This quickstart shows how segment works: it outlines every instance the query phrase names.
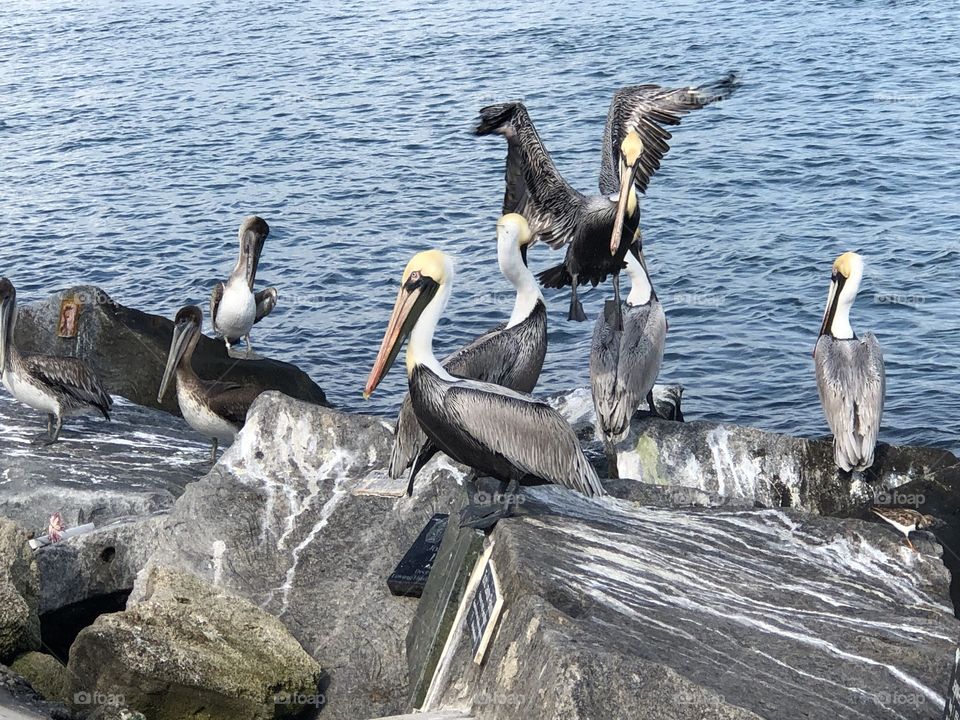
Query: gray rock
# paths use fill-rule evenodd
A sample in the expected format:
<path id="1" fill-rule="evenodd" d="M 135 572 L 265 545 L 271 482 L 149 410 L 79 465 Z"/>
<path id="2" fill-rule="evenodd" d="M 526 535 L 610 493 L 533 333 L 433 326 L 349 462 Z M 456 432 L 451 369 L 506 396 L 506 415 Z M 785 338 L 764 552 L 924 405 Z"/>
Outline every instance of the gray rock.
<path id="1" fill-rule="evenodd" d="M 132 590 L 138 573 L 146 564 L 149 557 L 165 539 L 158 532 L 165 526 L 166 514 L 158 514 L 145 517 L 119 520 L 101 527 L 91 532 L 40 548 L 36 553 L 42 590 L 39 612 L 43 614 L 100 596 Z"/>
<path id="2" fill-rule="evenodd" d="M 42 652 L 32 651 L 19 655 L 9 668 L 21 676 L 46 700 L 63 703 L 67 702 L 69 697 L 70 683 L 66 668 L 53 656 Z"/>
<path id="3" fill-rule="evenodd" d="M 25 534 L 15 523 L 0 517 L 0 662 L 8 663 L 23 652 L 40 649 L 40 625 L 38 612 L 39 598 L 39 579 L 37 567 Z"/>
<path id="4" fill-rule="evenodd" d="M 137 404 L 161 409 L 179 415 L 174 392 L 170 394 L 162 405 L 158 405 L 156 397 L 169 348 L 173 324 L 171 319 L 149 314 L 117 304 L 102 290 L 94 286 L 84 285 L 62 290 L 43 301 L 21 306 L 16 331 L 16 341 L 23 352 L 77 356 L 93 368 L 111 393 L 125 397 Z M 290 364 L 268 359 L 249 359 L 228 355 L 224 342 L 202 336 L 194 356 L 194 366 L 200 377 L 222 379 L 239 383 L 252 382 L 313 403 L 326 404 L 325 394 L 305 373 Z M 72 297 L 81 303 L 76 338 L 58 338 L 61 302 Z M 170 308 L 171 318 L 178 308 Z"/>
<path id="5" fill-rule="evenodd" d="M 413 499 L 360 494 L 372 478 L 382 479 L 392 441 L 391 428 L 376 418 L 344 413 L 292 400 L 274 392 L 262 395 L 250 410 L 246 427 L 215 469 L 205 479 L 191 485 L 173 508 L 165 532 L 166 541 L 150 562 L 184 568 L 264 608 L 278 617 L 329 673 L 324 717 L 354 720 L 403 712 L 407 706 L 405 636 L 418 604 L 414 599 L 393 597 L 385 580 L 434 512 L 456 512 L 462 499 L 462 470 L 439 456 L 422 471 Z"/>
<path id="6" fill-rule="evenodd" d="M 59 442 L 49 447 L 36 447 L 30 440 L 45 427 L 45 419 L 0 391 L 0 421 L 5 426 L 0 442 L 0 477 L 3 481 L 3 491 L 0 495 L 0 513 L 38 532 L 45 530 L 50 514 L 60 511 L 69 526 L 91 522 L 101 524 L 119 517 L 142 516 L 171 507 L 186 485 L 204 475 L 209 469 L 209 443 L 189 428 L 183 420 L 160 411 L 139 407 L 120 400 L 115 404 L 112 422 L 86 417 L 69 418 Z"/>
<path id="7" fill-rule="evenodd" d="M 25 678 L 5 665 L 0 664 L 0 718 L 7 720 L 78 720 L 78 716 L 69 711 L 62 703 L 47 701 L 33 688 Z"/>
<path id="8" fill-rule="evenodd" d="M 884 526 L 775 510 L 736 511 L 646 508 L 618 501 L 592 501 L 554 487 L 533 489 L 520 517 L 500 522 L 492 535 L 492 555 L 505 599 L 504 611 L 483 664 L 475 665 L 467 632 L 457 645 L 435 707 L 470 707 L 478 720 L 543 718 L 628 720 L 734 718 L 882 720 L 940 717 L 960 628 L 947 597 L 948 574 L 942 564 L 940 546 L 921 533 L 915 541 L 921 554 L 911 553 Z"/>
<path id="9" fill-rule="evenodd" d="M 203 717 L 209 720 L 259 719 L 293 717 L 307 706 L 319 703 L 320 666 L 306 653 L 277 620 L 249 602 L 225 594 L 191 574 L 157 566 L 141 578 L 140 602 L 128 604 L 127 611 L 99 616 L 93 625 L 83 630 L 72 647 L 68 666 L 74 686 L 73 705 L 86 710 L 90 704 L 123 706 L 137 710 L 153 720 L 181 720 L 185 717 Z"/>

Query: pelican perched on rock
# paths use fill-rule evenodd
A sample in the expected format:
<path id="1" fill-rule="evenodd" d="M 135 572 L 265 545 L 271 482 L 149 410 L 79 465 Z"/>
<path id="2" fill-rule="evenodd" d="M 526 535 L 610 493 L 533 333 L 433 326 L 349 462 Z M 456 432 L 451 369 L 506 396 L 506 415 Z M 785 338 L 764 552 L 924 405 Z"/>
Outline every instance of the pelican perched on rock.
<path id="1" fill-rule="evenodd" d="M 834 435 L 834 459 L 838 467 L 845 472 L 868 469 L 873 463 L 874 453 L 883 410 L 885 390 L 885 373 L 881 348 L 875 336 L 868 332 L 861 339 L 855 335 L 850 323 L 849 313 L 858 292 L 863 272 L 863 260 L 859 254 L 848 252 L 839 256 L 833 264 L 830 288 L 819 336 L 814 351 L 818 390 L 827 421 Z"/>
<path id="2" fill-rule="evenodd" d="M 608 459 L 609 477 L 618 477 L 615 444 L 626 437 L 632 417 L 645 398 L 653 415 L 658 414 L 654 404 L 652 390 L 662 364 L 667 328 L 665 315 L 640 256 L 632 249 L 626 256 L 626 270 L 631 280 L 631 290 L 622 308 L 622 331 L 615 328 L 616 308 L 614 301 L 607 301 L 597 320 L 593 335 L 590 360 L 591 389 L 597 418 L 597 428 L 604 442 Z"/>
<path id="3" fill-rule="evenodd" d="M 91 369 L 79 358 L 41 355 L 22 355 L 15 346 L 14 333 L 17 318 L 16 289 L 9 279 L 0 277 L 0 376 L 5 387 L 17 400 L 47 415 L 47 434 L 43 439 L 44 444 L 52 444 L 58 440 L 64 417 L 89 409 L 96 409 L 109 421 L 112 399 Z"/>
<path id="4" fill-rule="evenodd" d="M 211 297 L 210 310 L 214 331 L 224 339 L 228 350 L 242 338 L 246 341 L 247 356 L 252 352 L 249 334 L 254 324 L 258 323 L 274 309 L 278 297 L 277 290 L 271 287 L 255 293 L 254 284 L 259 261 L 265 240 L 269 233 L 269 227 L 263 219 L 257 216 L 246 217 L 239 228 L 239 255 L 235 266 L 226 283 L 220 282 L 214 288 Z"/>
<path id="5" fill-rule="evenodd" d="M 613 97 L 604 130 L 599 195 L 584 195 L 571 187 L 556 168 L 523 104 L 516 102 L 483 107 L 475 133 L 479 135 L 500 134 L 507 139 L 506 186 L 502 212 L 518 212 L 527 219 L 537 236 L 555 249 L 567 246 L 565 262 L 538 275 L 544 287 L 572 287 L 568 319 L 582 321 L 587 319 L 577 295 L 578 285 L 599 283 L 613 274 L 616 308 L 620 307 L 618 274 L 623 267 L 625 254 L 639 227 L 638 192 L 643 193 L 667 150 L 671 134 L 662 126 L 679 124 L 683 115 L 729 96 L 738 84 L 732 73 L 718 82 L 696 87 L 670 89 L 650 84 L 622 88 Z"/>
<path id="6" fill-rule="evenodd" d="M 547 346 L 547 316 L 545 304 L 534 277 L 527 266 L 526 255 L 533 238 L 526 220 L 518 214 L 507 214 L 497 222 L 498 256 L 500 270 L 516 289 L 516 297 L 510 318 L 482 335 L 444 360 L 441 365 L 451 375 L 500 385 L 522 393 L 529 393 L 534 389 L 542 368 Z M 389 470 L 391 477 L 399 477 L 409 468 L 408 494 L 412 494 L 414 480 L 418 471 L 438 451 L 419 427 L 408 392 L 403 401 L 397 423 Z"/>
<path id="7" fill-rule="evenodd" d="M 168 357 L 157 398 L 161 403 L 172 379 L 176 378 L 176 390 L 179 407 L 184 418 L 194 430 L 212 439 L 211 461 L 215 463 L 218 443 L 230 444 L 244 424 L 249 407 L 263 389 L 255 386 L 201 379 L 192 368 L 192 356 L 201 335 L 202 312 L 198 306 L 185 306 L 179 310 L 176 316 Z"/>
<path id="8" fill-rule="evenodd" d="M 415 254 L 403 272 L 400 290 L 379 351 L 365 387 L 364 396 L 369 397 L 395 361 L 405 338 L 409 335 L 406 359 L 409 391 L 415 416 L 429 440 L 454 460 L 506 483 L 504 505 L 490 512 L 471 504 L 460 518 L 462 524 L 486 528 L 509 513 L 518 484 L 557 483 L 590 496 L 604 494 L 596 474 L 588 462 L 571 427 L 545 402 L 498 385 L 452 376 L 434 356 L 432 346 L 433 334 L 450 296 L 455 273 L 450 258 L 437 249 Z"/>

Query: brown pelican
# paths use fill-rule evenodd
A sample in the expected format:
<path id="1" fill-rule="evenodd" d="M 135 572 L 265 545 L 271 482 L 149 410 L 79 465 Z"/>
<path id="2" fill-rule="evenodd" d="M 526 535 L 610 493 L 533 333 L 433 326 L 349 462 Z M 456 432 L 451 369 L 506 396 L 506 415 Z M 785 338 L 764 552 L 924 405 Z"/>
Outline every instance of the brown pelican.
<path id="1" fill-rule="evenodd" d="M 157 398 L 160 403 L 166 394 L 171 379 L 176 378 L 176 390 L 178 403 L 183 417 L 194 430 L 212 439 L 211 461 L 215 462 L 218 443 L 230 444 L 244 424 L 249 407 L 262 391 L 259 387 L 220 381 L 205 380 L 197 376 L 192 366 L 192 355 L 201 335 L 202 313 L 198 306 L 185 306 L 179 310 L 176 316 L 169 353 Z"/>
<path id="2" fill-rule="evenodd" d="M 398 296 L 379 351 L 365 387 L 364 396 L 369 397 L 396 359 L 405 338 L 409 335 L 406 359 L 409 387 L 414 413 L 427 437 L 452 459 L 507 484 L 502 507 L 490 513 L 471 505 L 461 517 L 461 523 L 485 528 L 509 512 L 518 484 L 558 483 L 590 496 L 604 494 L 598 478 L 583 453 L 572 429 L 552 407 L 537 399 L 494 384 L 452 376 L 432 354 L 433 333 L 450 296 L 455 271 L 448 256 L 433 249 L 416 254 L 405 267 Z"/>
<path id="3" fill-rule="evenodd" d="M 906 508 L 879 506 L 881 507 L 870 507 L 871 511 L 894 527 L 903 534 L 910 549 L 917 553 L 909 538 L 911 532 L 941 525 L 941 521 L 930 515 L 925 515 L 913 509 Z"/>
<path id="4" fill-rule="evenodd" d="M 242 338 L 246 341 L 248 357 L 252 350 L 249 334 L 253 326 L 269 314 L 276 306 L 278 295 L 275 288 L 267 288 L 257 293 L 253 291 L 258 264 L 265 240 L 269 233 L 269 227 L 262 218 L 255 216 L 245 218 L 239 229 L 239 254 L 237 262 L 226 283 L 219 282 L 212 291 L 210 308 L 213 328 L 216 333 L 224 338 L 228 350 Z"/>
<path id="5" fill-rule="evenodd" d="M 528 393 L 533 390 L 541 372 L 547 345 L 547 312 L 533 273 L 527 268 L 526 253 L 533 238 L 526 220 L 518 214 L 507 214 L 497 222 L 498 256 L 500 270 L 516 289 L 516 298 L 510 318 L 482 335 L 444 360 L 441 365 L 449 374 L 504 386 L 519 392 Z M 412 494 L 414 479 L 419 470 L 437 451 L 419 427 L 408 392 L 403 401 L 397 423 L 389 469 L 391 477 L 399 477 L 409 468 L 408 494 Z"/>
<path id="6" fill-rule="evenodd" d="M 9 279 L 0 277 L 0 376 L 8 391 L 21 402 L 48 415 L 47 433 L 44 444 L 52 444 L 58 440 L 64 417 L 89 408 L 96 409 L 109 421 L 112 399 L 96 376 L 85 363 L 77 358 L 40 355 L 21 355 L 15 344 L 14 333 L 17 318 L 16 289 Z"/>
<path id="7" fill-rule="evenodd" d="M 590 360 L 591 386 L 599 433 L 603 439 L 608 459 L 610 477 L 618 477 L 615 444 L 626 436 L 634 413 L 645 398 L 652 413 L 657 415 L 652 390 L 661 366 L 667 329 L 665 314 L 650 281 L 645 265 L 631 250 L 626 256 L 626 270 L 631 280 L 631 290 L 622 309 L 623 330 L 615 329 L 616 305 L 608 300 L 598 318 L 594 329 Z"/>
<path id="8" fill-rule="evenodd" d="M 873 464 L 874 452 L 883 409 L 885 389 L 884 363 L 880 346 L 875 336 L 869 332 L 857 339 L 850 324 L 849 313 L 859 288 L 863 270 L 863 260 L 857 253 L 848 252 L 838 256 L 833 265 L 831 283 L 819 336 L 814 351 L 818 391 L 827 421 L 834 435 L 834 459 L 838 467 L 846 472 L 867 469 Z"/>
<path id="9" fill-rule="evenodd" d="M 604 131 L 599 195 L 585 195 L 572 188 L 557 170 L 523 104 L 517 102 L 494 105 L 481 109 L 476 135 L 501 134 L 507 139 L 506 184 L 503 212 L 519 212 L 535 229 L 535 234 L 555 249 L 568 246 L 564 263 L 537 275 L 545 287 L 573 287 L 568 318 L 580 321 L 587 320 L 577 296 L 577 285 L 597 284 L 613 274 L 618 329 L 620 301 L 618 277 L 626 253 L 640 224 L 637 191 L 643 193 L 667 150 L 671 134 L 662 126 L 679 124 L 682 115 L 729 96 L 738 84 L 733 73 L 717 82 L 697 87 L 670 89 L 650 84 L 622 88 L 613 96 Z"/>

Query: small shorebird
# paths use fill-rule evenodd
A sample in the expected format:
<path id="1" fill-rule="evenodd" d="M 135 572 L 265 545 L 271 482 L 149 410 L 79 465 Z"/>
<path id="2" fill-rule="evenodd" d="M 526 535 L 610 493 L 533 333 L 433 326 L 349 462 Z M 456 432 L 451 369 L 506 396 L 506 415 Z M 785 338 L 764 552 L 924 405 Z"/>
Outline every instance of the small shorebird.
<path id="1" fill-rule="evenodd" d="M 894 527 L 903 534 L 908 546 L 915 552 L 918 552 L 909 539 L 909 534 L 916 530 L 921 530 L 938 525 L 941 521 L 930 515 L 925 515 L 913 509 L 881 506 L 870 507 L 872 512 Z"/>
<path id="2" fill-rule="evenodd" d="M 497 222 L 498 258 L 500 270 L 517 291 L 511 317 L 442 361 L 443 368 L 451 375 L 500 385 L 522 393 L 529 393 L 534 389 L 543 366 L 547 345 L 547 311 L 541 293 L 526 261 L 527 249 L 534 241 L 526 220 L 518 214 L 507 214 Z M 409 468 L 408 496 L 412 494 L 416 474 L 437 451 L 421 429 L 413 410 L 410 394 L 406 393 L 397 422 L 389 469 L 391 477 L 398 478 Z"/>
<path id="3" fill-rule="evenodd" d="M 246 355 L 250 356 L 252 349 L 249 334 L 254 324 L 258 323 L 274 309 L 278 298 L 277 289 L 270 287 L 254 294 L 254 285 L 258 264 L 265 240 L 269 233 L 269 227 L 262 218 L 255 216 L 245 218 L 239 229 L 239 254 L 237 262 L 227 281 L 218 283 L 212 291 L 210 306 L 213 329 L 225 342 L 228 350 L 242 338 L 246 341 Z"/>
<path id="4" fill-rule="evenodd" d="M 192 356 L 201 335 L 202 313 L 198 306 L 184 306 L 176 315 L 169 353 L 157 398 L 158 402 L 162 402 L 171 381 L 175 378 L 178 404 L 184 419 L 196 431 L 212 439 L 211 461 L 215 463 L 218 443 L 231 444 L 245 422 L 248 409 L 263 389 L 255 386 L 201 379 L 192 368 Z"/>
<path id="5" fill-rule="evenodd" d="M 509 514 L 515 501 L 518 485 L 560 484 L 589 496 L 605 494 L 596 474 L 583 453 L 571 427 L 548 403 L 494 384 L 452 376 L 434 356 L 432 346 L 434 331 L 450 297 L 455 273 L 450 258 L 438 250 L 420 252 L 409 261 L 403 273 L 399 293 L 381 345 L 363 393 L 368 398 L 396 360 L 404 340 L 409 336 L 406 355 L 408 385 L 415 416 L 427 437 L 444 453 L 478 473 L 492 476 L 505 485 L 503 505 L 492 512 L 472 503 L 461 515 L 461 525 L 486 528 Z"/>
<path id="6" fill-rule="evenodd" d="M 663 126 L 679 125 L 683 115 L 730 96 L 739 84 L 733 73 L 716 82 L 696 87 L 671 89 L 652 84 L 624 87 L 615 93 L 609 109 L 604 132 L 598 195 L 586 195 L 572 188 L 557 170 L 522 102 L 492 105 L 481 109 L 475 135 L 501 134 L 508 143 L 503 213 L 518 212 L 526 218 L 538 237 L 555 249 L 567 246 L 564 262 L 537 275 L 545 287 L 558 288 L 572 286 L 568 320 L 587 320 L 577 295 L 578 285 L 597 284 L 612 274 L 617 312 L 616 328 L 620 329 L 619 276 L 627 249 L 633 242 L 639 227 L 638 193 L 643 193 L 669 147 L 670 133 Z"/>
<path id="7" fill-rule="evenodd" d="M 876 443 L 883 410 L 885 390 L 885 372 L 881 347 L 875 336 L 868 332 L 861 339 L 855 335 L 849 320 L 849 313 L 857 294 L 863 274 L 863 260 L 859 254 L 848 252 L 839 256 L 833 264 L 830 288 L 821 327 L 814 353 L 818 391 L 827 421 L 834 436 L 834 457 L 836 465 L 845 472 L 865 470 L 873 464 Z"/>
<path id="8" fill-rule="evenodd" d="M 652 390 L 662 364 L 667 328 L 665 314 L 653 288 L 641 254 L 636 257 L 632 248 L 626 255 L 626 269 L 631 281 L 631 291 L 622 308 L 622 331 L 615 328 L 615 301 L 608 300 L 598 318 L 594 329 L 590 359 L 591 390 L 597 418 L 597 428 L 603 440 L 608 460 L 608 476 L 619 477 L 615 444 L 627 436 L 632 417 L 645 398 L 653 415 L 658 415 L 653 399 Z"/>
<path id="9" fill-rule="evenodd" d="M 89 409 L 96 409 L 109 421 L 112 399 L 92 370 L 79 358 L 42 355 L 21 355 L 15 344 L 14 333 L 17 318 L 16 289 L 9 279 L 0 277 L 0 376 L 7 389 L 18 401 L 47 414 L 47 436 L 42 440 L 44 444 L 52 444 L 58 440 L 64 417 Z"/>

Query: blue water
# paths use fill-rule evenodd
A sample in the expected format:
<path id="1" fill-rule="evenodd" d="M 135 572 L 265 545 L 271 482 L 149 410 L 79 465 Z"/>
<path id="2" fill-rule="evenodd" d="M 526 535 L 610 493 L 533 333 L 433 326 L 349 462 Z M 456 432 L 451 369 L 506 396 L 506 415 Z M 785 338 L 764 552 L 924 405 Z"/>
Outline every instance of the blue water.
<path id="1" fill-rule="evenodd" d="M 738 69 L 744 84 L 734 99 L 687 117 L 641 207 L 648 261 L 671 324 L 662 379 L 685 384 L 687 415 L 806 435 L 828 432 L 818 404 L 811 359 L 834 256 L 851 248 L 865 255 L 868 270 L 853 314 L 854 328 L 877 332 L 885 351 L 889 391 L 881 436 L 886 441 L 958 447 L 960 336 L 960 192 L 960 7 L 953 1 L 796 4 L 789 2 L 598 3 L 593 7 L 531 2 L 506 5 L 464 1 L 419 10 L 388 0 L 374 4 L 136 3 L 8 2 L 0 13 L 0 205 L 5 228 L 0 263 L 26 301 L 75 282 L 96 282 L 120 302 L 170 316 L 185 302 L 206 304 L 211 286 L 226 275 L 234 260 L 236 229 L 244 214 L 259 213 L 272 225 L 258 280 L 280 288 L 281 305 L 253 334 L 257 350 L 304 366 L 340 407 L 393 414 L 406 380 L 399 366 L 367 404 L 360 397 L 406 261 L 414 251 L 437 245 L 456 254 L 460 274 L 446 322 L 438 333 L 438 352 L 452 349 L 508 315 L 512 302 L 495 265 L 494 227 L 502 199 L 505 146 L 499 138 L 473 138 L 469 130 L 479 107 L 492 101 L 523 98 L 559 168 L 576 188 L 596 191 L 602 123 L 614 89 L 629 82 L 696 83 Z M 546 393 L 586 384 L 591 325 L 565 322 L 567 292 L 548 291 L 551 345 L 539 390 Z M 535 270 L 559 262 L 561 255 L 539 245 L 530 255 Z M 587 313 L 595 316 L 608 287 L 586 294 Z"/>

